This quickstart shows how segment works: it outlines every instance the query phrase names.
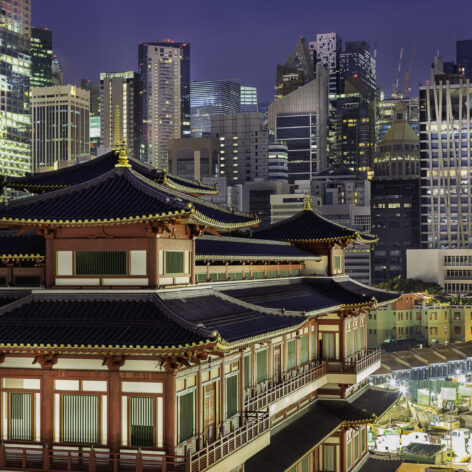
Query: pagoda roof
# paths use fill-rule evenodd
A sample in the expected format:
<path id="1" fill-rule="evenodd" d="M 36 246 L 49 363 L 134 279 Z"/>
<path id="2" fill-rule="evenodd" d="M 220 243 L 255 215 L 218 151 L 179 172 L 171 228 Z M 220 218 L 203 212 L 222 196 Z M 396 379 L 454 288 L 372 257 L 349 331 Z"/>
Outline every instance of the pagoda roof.
<path id="1" fill-rule="evenodd" d="M 33 231 L 19 234 L 13 230 L 4 230 L 0 232 L 0 259 L 14 259 L 21 260 L 43 259 L 45 255 L 45 240 L 43 236 L 38 235 Z"/>
<path id="2" fill-rule="evenodd" d="M 6 227 L 31 226 L 68 226 L 124 224 L 180 218 L 187 221 L 228 231 L 238 228 L 252 226 L 260 223 L 257 218 L 247 214 L 233 211 L 154 182 L 131 168 L 114 166 L 111 170 L 97 177 L 79 184 L 44 194 L 16 200 L 0 205 L 0 226 Z"/>
<path id="3" fill-rule="evenodd" d="M 254 231 L 253 238 L 286 241 L 297 243 L 315 243 L 320 242 L 327 243 L 332 242 L 347 243 L 351 242 L 368 243 L 375 243 L 378 239 L 376 236 L 365 234 L 330 221 L 312 210 L 310 207 L 305 209 L 291 217 L 270 225 L 266 228 Z"/>
<path id="4" fill-rule="evenodd" d="M 28 173 L 22 177 L 4 177 L 3 186 L 14 189 L 27 191 L 33 193 L 44 193 L 59 189 L 70 187 L 93 179 L 107 173 L 114 168 L 118 161 L 118 152 L 112 151 L 103 155 L 85 162 L 51 171 L 35 173 Z M 176 176 L 168 173 L 164 170 L 160 170 L 133 158 L 128 157 L 128 161 L 134 171 L 149 179 L 164 185 L 172 189 L 195 195 L 218 194 L 218 190 L 214 187 L 192 180 Z"/>
<path id="5" fill-rule="evenodd" d="M 317 261 L 321 260 L 321 258 L 297 248 L 286 242 L 262 240 L 256 240 L 244 238 L 232 237 L 221 237 L 205 235 L 196 239 L 196 260 L 202 260 L 225 261 L 234 260 L 238 261 L 245 260 L 269 260 L 292 261 L 308 260 Z"/>
<path id="6" fill-rule="evenodd" d="M 397 299 L 400 295 L 381 291 L 359 284 L 348 277 L 306 277 L 287 280 L 279 280 L 254 282 L 249 284 L 241 282 L 228 288 L 223 284 L 220 288 L 224 294 L 244 302 L 271 309 L 277 309 L 295 312 L 313 313 L 365 305 L 374 305 L 390 303 Z"/>

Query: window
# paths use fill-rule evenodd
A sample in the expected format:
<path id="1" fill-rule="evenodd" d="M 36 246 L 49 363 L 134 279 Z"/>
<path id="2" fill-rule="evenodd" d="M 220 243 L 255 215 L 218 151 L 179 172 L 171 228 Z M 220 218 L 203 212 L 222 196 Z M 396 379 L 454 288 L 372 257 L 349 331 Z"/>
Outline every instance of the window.
<path id="1" fill-rule="evenodd" d="M 154 420 L 155 416 L 154 409 L 154 397 L 130 397 L 130 446 L 147 447 L 154 447 Z"/>
<path id="2" fill-rule="evenodd" d="M 111 276 L 116 275 L 127 275 L 127 255 L 126 251 L 77 251 L 75 254 L 75 274 L 78 275 L 88 276 L 97 275 L 107 275 Z"/>
<path id="3" fill-rule="evenodd" d="M 349 470 L 352 466 L 352 441 L 349 441 L 347 444 L 347 470 Z"/>
<path id="4" fill-rule="evenodd" d="M 323 360 L 331 360 L 335 359 L 335 334 L 333 333 L 323 333 L 322 338 L 322 348 Z"/>
<path id="5" fill-rule="evenodd" d="M 366 451 L 366 430 L 364 429 L 362 429 L 360 433 L 361 437 L 361 453 L 367 452 Z"/>
<path id="6" fill-rule="evenodd" d="M 351 337 L 351 331 L 347 331 L 346 334 L 346 355 L 348 356 L 352 354 Z"/>
<path id="7" fill-rule="evenodd" d="M 336 453 L 336 446 L 332 445 L 324 445 L 324 468 L 323 470 L 327 472 L 334 472 L 336 469 L 336 459 L 335 461 Z"/>
<path id="8" fill-rule="evenodd" d="M 287 370 L 295 369 L 296 365 L 296 345 L 295 340 L 294 340 L 287 342 Z"/>
<path id="9" fill-rule="evenodd" d="M 265 351 L 261 351 L 257 352 L 256 358 L 257 368 L 257 383 L 265 382 L 263 381 L 267 380 L 267 350 L 263 350 Z"/>
<path id="10" fill-rule="evenodd" d="M 10 431 L 9 440 L 27 441 L 33 441 L 33 427 L 32 406 L 33 394 L 29 393 L 10 393 Z"/>
<path id="11" fill-rule="evenodd" d="M 246 355 L 244 358 L 244 388 L 247 389 L 251 384 L 251 359 L 250 355 Z"/>
<path id="12" fill-rule="evenodd" d="M 316 340 L 316 335 L 314 334 L 311 335 L 312 350 L 311 354 L 312 360 L 315 359 L 316 359 L 316 353 L 317 349 Z"/>
<path id="13" fill-rule="evenodd" d="M 455 326 L 454 329 L 454 334 L 456 335 L 460 335 L 461 333 L 461 327 L 459 326 Z"/>
<path id="14" fill-rule="evenodd" d="M 301 472 L 309 472 L 309 456 L 307 456 L 301 461 L 300 466 L 301 464 Z"/>
<path id="15" fill-rule="evenodd" d="M 356 434 L 354 438 L 354 460 L 356 463 L 359 458 L 359 434 Z"/>
<path id="16" fill-rule="evenodd" d="M 194 391 L 179 396 L 179 442 L 182 442 L 192 437 L 194 430 Z"/>
<path id="17" fill-rule="evenodd" d="M 308 336 L 302 336 L 300 340 L 300 358 L 301 364 L 307 363 L 309 359 L 308 358 Z"/>
<path id="18" fill-rule="evenodd" d="M 238 413 L 238 375 L 233 375 L 226 379 L 226 418 L 230 418 Z"/>
<path id="19" fill-rule="evenodd" d="M 65 443 L 90 444 L 97 444 L 99 435 L 98 399 L 98 395 L 78 395 L 64 394 L 62 397 L 62 441 Z"/>
<path id="20" fill-rule="evenodd" d="M 341 256 L 339 255 L 335 255 L 334 258 L 334 269 L 336 270 L 340 270 L 341 268 Z"/>
<path id="21" fill-rule="evenodd" d="M 165 251 L 165 274 L 181 274 L 185 272 L 185 251 Z"/>

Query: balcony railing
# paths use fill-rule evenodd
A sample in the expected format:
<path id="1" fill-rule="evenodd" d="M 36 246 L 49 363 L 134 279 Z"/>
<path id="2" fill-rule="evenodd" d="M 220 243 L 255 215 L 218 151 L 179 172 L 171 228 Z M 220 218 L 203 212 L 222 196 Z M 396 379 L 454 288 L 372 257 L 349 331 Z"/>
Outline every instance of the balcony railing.
<path id="1" fill-rule="evenodd" d="M 270 429 L 270 420 L 268 414 L 256 415 L 256 418 L 230 433 L 189 456 L 188 461 L 188 472 L 201 472 L 222 460 L 234 452 L 246 445 L 253 440 Z"/>
<path id="2" fill-rule="evenodd" d="M 26 471 L 36 471 L 47 472 L 51 471 L 70 472 L 129 472 L 133 471 L 140 472 L 148 471 L 163 472 L 188 472 L 188 458 L 181 456 L 168 456 L 135 452 L 110 453 L 105 451 L 70 449 L 30 448 L 5 445 L 0 445 L 0 470 L 11 471 L 17 470 Z"/>
<path id="3" fill-rule="evenodd" d="M 358 353 L 342 363 L 343 372 L 355 373 L 359 373 L 368 368 L 377 362 L 381 360 L 381 348 L 371 348 L 373 349 L 368 349 L 364 352 Z M 330 370 L 330 367 L 327 368 Z"/>
<path id="4" fill-rule="evenodd" d="M 327 363 L 325 362 L 314 364 L 307 370 L 294 376 L 282 382 L 276 384 L 270 387 L 266 390 L 247 399 L 244 406 L 246 411 L 258 411 L 264 408 L 296 390 L 297 390 L 327 374 Z"/>

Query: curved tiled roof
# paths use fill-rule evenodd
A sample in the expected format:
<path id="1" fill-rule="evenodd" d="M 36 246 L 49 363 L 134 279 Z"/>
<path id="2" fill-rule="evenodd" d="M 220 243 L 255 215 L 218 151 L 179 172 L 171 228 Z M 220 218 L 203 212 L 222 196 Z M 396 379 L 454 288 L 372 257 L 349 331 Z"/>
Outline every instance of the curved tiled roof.
<path id="1" fill-rule="evenodd" d="M 230 211 L 222 207 L 168 188 L 150 180 L 130 168 L 115 168 L 96 178 L 74 186 L 37 196 L 16 200 L 0 207 L 0 225 L 6 226 L 27 225 L 41 226 L 46 224 L 59 225 L 112 224 L 156 220 L 172 217 L 180 217 L 198 223 L 226 230 L 255 225 L 260 221 L 249 215 Z"/>
<path id="2" fill-rule="evenodd" d="M 5 259 L 32 259 L 43 258 L 45 254 L 45 238 L 33 232 L 18 234 L 14 231 L 0 231 L 0 258 Z"/>
<path id="3" fill-rule="evenodd" d="M 296 248 L 285 242 L 256 240 L 242 238 L 228 237 L 204 236 L 196 239 L 196 260 L 293 260 L 320 260 L 320 257 Z"/>
<path id="4" fill-rule="evenodd" d="M 28 191 L 32 193 L 43 193 L 80 184 L 86 182 L 102 175 L 113 169 L 117 163 L 118 159 L 118 152 L 112 151 L 101 156 L 82 163 L 67 167 L 57 170 L 32 174 L 28 173 L 23 177 L 5 177 L 3 185 L 10 188 Z M 174 189 L 185 193 L 198 194 L 214 194 L 219 192 L 214 187 L 202 184 L 198 182 L 169 174 L 165 171 L 159 170 L 149 165 L 132 158 L 128 158 L 131 168 L 138 173 L 150 179 Z"/>
<path id="5" fill-rule="evenodd" d="M 310 209 L 305 209 L 291 217 L 270 225 L 264 229 L 254 231 L 253 237 L 260 239 L 268 239 L 295 242 L 317 242 L 356 241 L 366 243 L 374 243 L 379 239 L 372 235 L 364 234 L 332 222 L 321 216 Z"/>

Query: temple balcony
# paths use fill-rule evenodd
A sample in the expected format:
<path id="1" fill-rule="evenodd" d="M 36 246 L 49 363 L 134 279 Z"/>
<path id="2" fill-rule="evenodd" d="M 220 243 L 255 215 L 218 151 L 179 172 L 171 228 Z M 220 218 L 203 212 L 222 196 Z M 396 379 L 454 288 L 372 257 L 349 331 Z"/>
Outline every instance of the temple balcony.
<path id="1" fill-rule="evenodd" d="M 328 361 L 328 383 L 333 384 L 355 384 L 363 381 L 370 375 L 380 368 L 381 362 L 381 350 L 379 346 L 378 348 L 366 349 L 363 353 L 362 351 L 355 354 L 342 361 Z"/>
<path id="2" fill-rule="evenodd" d="M 292 373 L 288 373 L 284 375 L 285 379 L 280 382 L 271 382 L 266 390 L 257 393 L 257 389 L 253 389 L 253 394 L 246 398 L 244 405 L 246 411 L 250 412 L 255 411 L 261 411 L 269 406 L 269 412 L 271 416 L 293 403 L 298 401 L 318 389 L 327 381 L 326 378 L 328 371 L 328 362 L 314 362 L 305 367 L 301 367 L 296 371 Z"/>

